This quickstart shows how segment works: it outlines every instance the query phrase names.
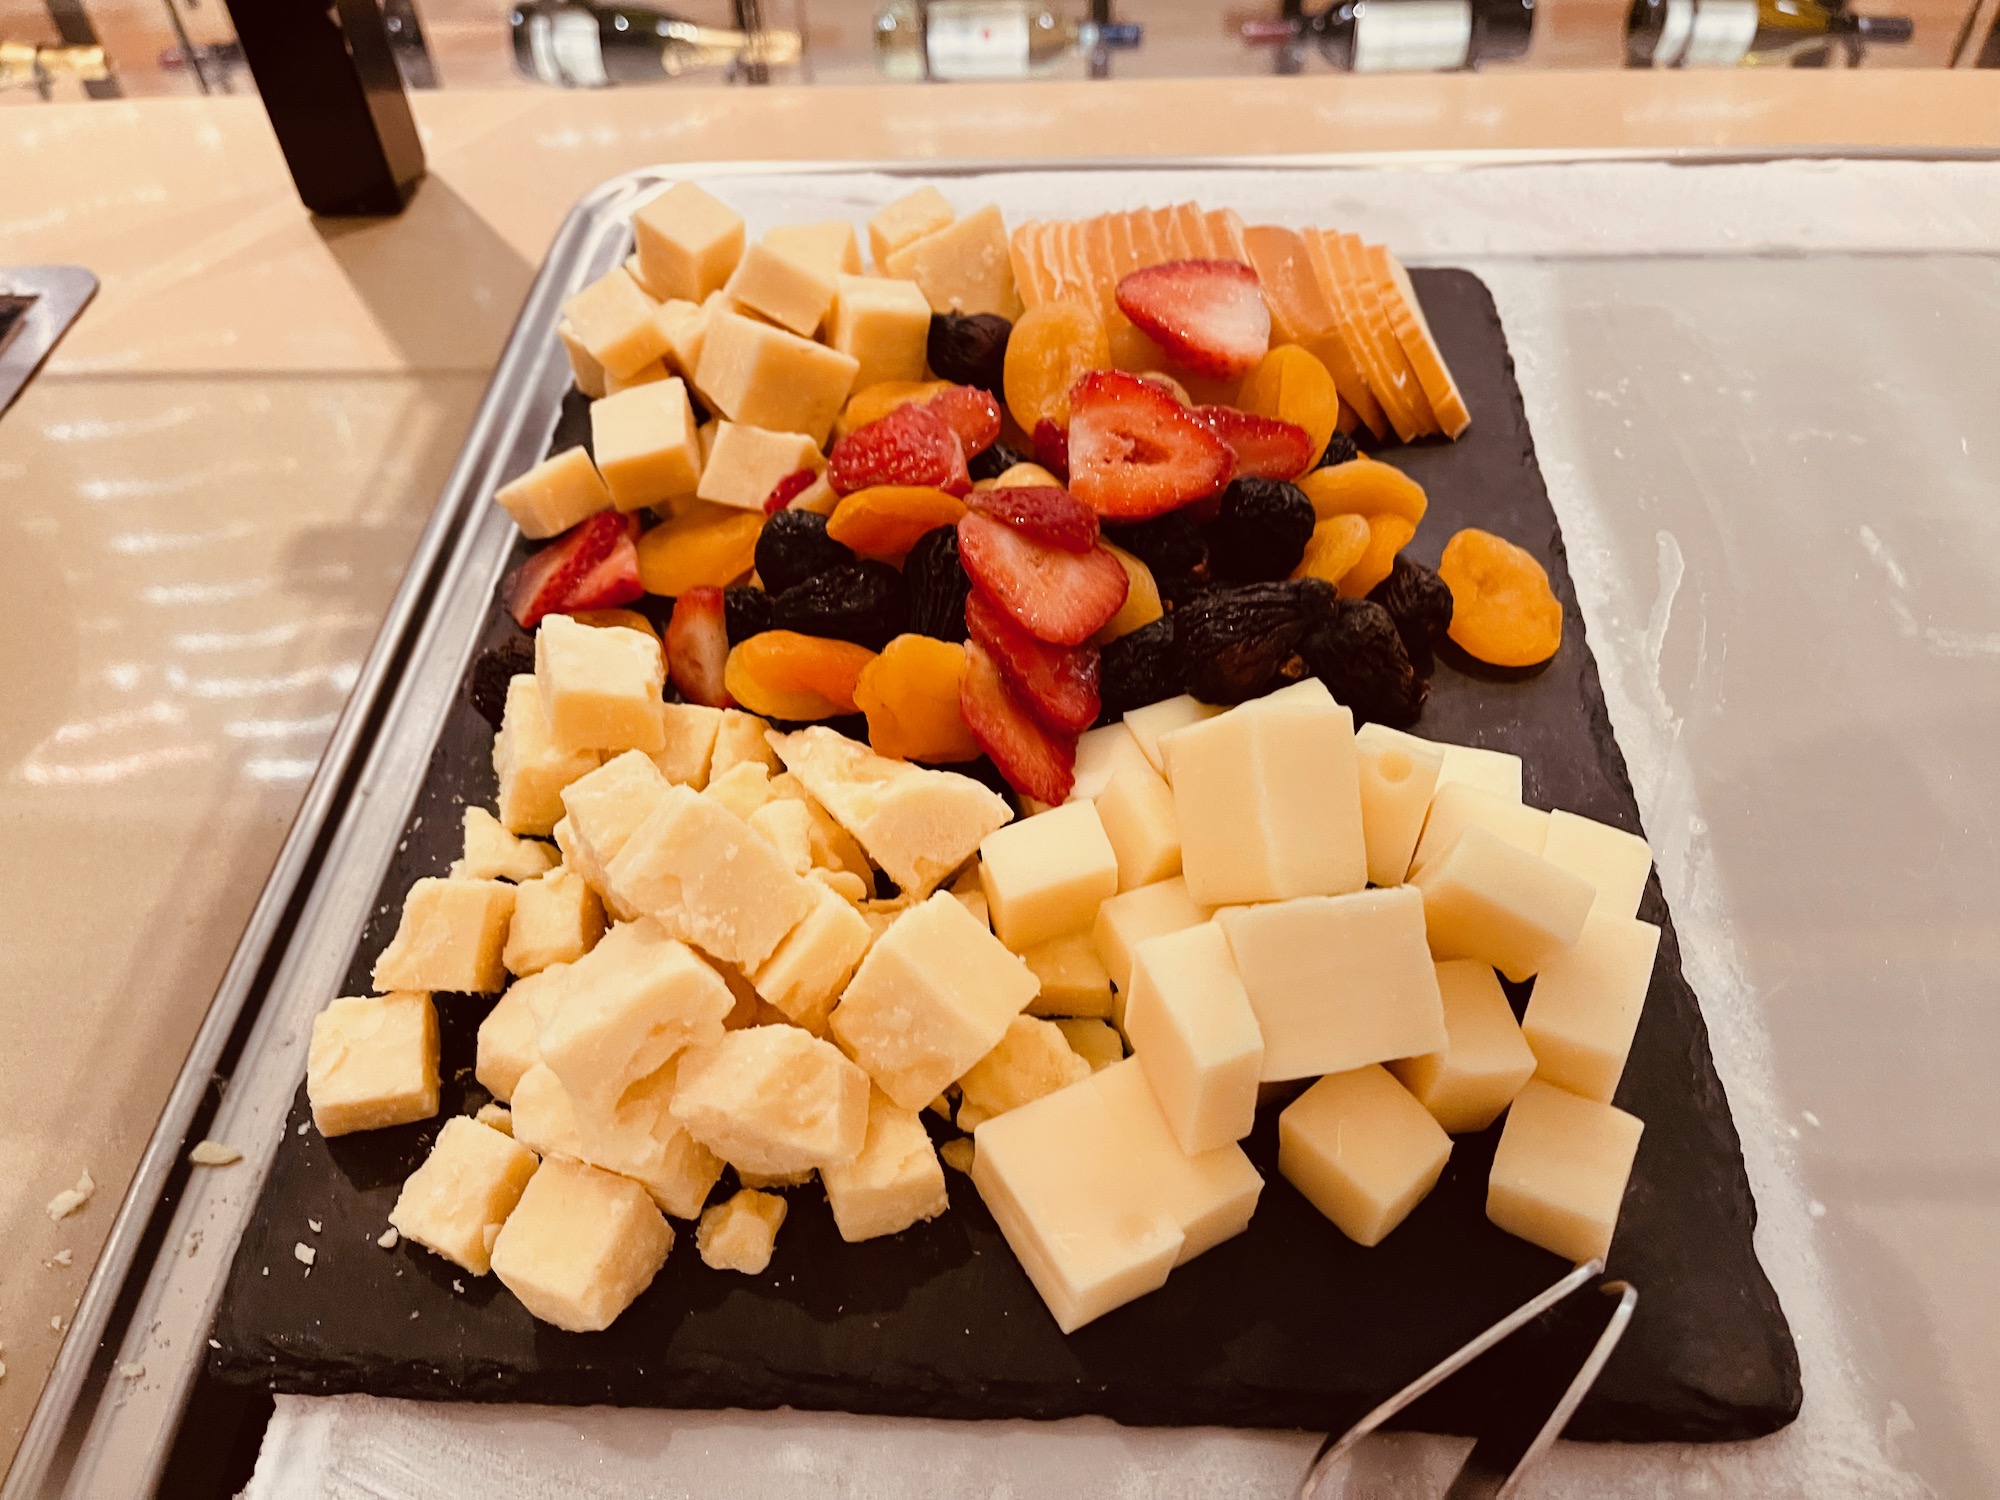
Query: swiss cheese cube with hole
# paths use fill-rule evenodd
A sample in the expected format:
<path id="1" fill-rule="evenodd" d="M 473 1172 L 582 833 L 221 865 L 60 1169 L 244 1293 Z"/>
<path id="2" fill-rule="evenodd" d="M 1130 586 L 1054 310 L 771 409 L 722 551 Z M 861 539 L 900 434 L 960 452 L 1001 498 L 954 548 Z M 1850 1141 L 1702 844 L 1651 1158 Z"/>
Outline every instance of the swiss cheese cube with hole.
<path id="1" fill-rule="evenodd" d="M 865 1138 L 861 1150 L 850 1160 L 822 1168 L 820 1174 L 841 1239 L 853 1243 L 896 1233 L 944 1213 L 949 1205 L 943 1170 L 931 1141 L 917 1113 L 897 1105 L 878 1090 L 870 1090 Z"/>
<path id="2" fill-rule="evenodd" d="M 1121 1015 L 1124 998 L 1130 989 L 1134 950 L 1145 939 L 1207 922 L 1215 910 L 1194 901 L 1183 878 L 1177 877 L 1120 894 L 1103 901 L 1092 929 L 1092 940 L 1118 993 L 1114 1001 L 1114 1019 Z"/>
<path id="3" fill-rule="evenodd" d="M 406 897 L 397 933 L 373 965 L 372 984 L 379 993 L 402 990 L 491 993 L 504 989 L 508 980 L 502 954 L 515 898 L 515 888 L 501 881 L 426 878 L 416 881 Z"/>
<path id="4" fill-rule="evenodd" d="M 582 876 L 563 865 L 518 886 L 502 960 L 509 972 L 517 976 L 532 976 L 555 965 L 573 962 L 591 949 L 604 932 L 605 918 L 600 898 Z"/>
<path id="5" fill-rule="evenodd" d="M 760 512 L 779 481 L 800 470 L 819 470 L 824 461 L 814 441 L 800 433 L 771 431 L 725 420 L 718 424 L 704 464 L 696 494 L 702 500 Z"/>
<path id="6" fill-rule="evenodd" d="M 1028 967 L 979 924 L 948 891 L 941 891 L 899 915 L 877 939 L 849 983 L 829 1022 L 834 1039 L 900 1107 L 914 1110 L 925 1106 L 992 1048 L 1036 994 L 1038 984 Z"/>
<path id="7" fill-rule="evenodd" d="M 866 1074 L 835 1047 L 795 1026 L 780 1024 L 733 1031 L 684 1055 L 671 1105 L 674 1117 L 699 1141 L 734 1166 L 768 1176 L 825 1168 L 853 1158 L 863 1147 L 867 1127 L 869 1082 Z"/>
<path id="8" fill-rule="evenodd" d="M 1483 827 L 1467 827 L 1447 852 L 1418 871 L 1412 883 L 1422 894 L 1430 947 L 1435 958 L 1474 958 L 1491 964 L 1510 980 L 1525 980 L 1577 940 L 1597 895 L 1590 882 L 1510 843 Z"/>
<path id="9" fill-rule="evenodd" d="M 776 1237 L 787 1215 L 788 1205 L 782 1195 L 745 1189 L 703 1211 L 697 1230 L 697 1246 L 702 1261 L 712 1269 L 759 1275 L 767 1268 L 773 1256 Z"/>
<path id="10" fill-rule="evenodd" d="M 1524 769 L 1521 757 L 1509 752 L 1474 746 L 1444 745 L 1444 757 L 1437 783 L 1439 788 L 1456 783 L 1475 785 L 1516 802 L 1523 801 Z"/>
<path id="11" fill-rule="evenodd" d="M 992 832 L 981 841 L 979 872 L 997 937 L 1016 953 L 1072 932 L 1090 929 L 1102 900 L 1119 892 L 1118 858 L 1093 802 L 1073 802 Z"/>
<path id="12" fill-rule="evenodd" d="M 495 501 L 508 511 L 524 536 L 534 541 L 555 536 L 598 512 L 612 507 L 612 497 L 587 450 L 577 445 L 542 461 L 495 492 Z"/>
<path id="13" fill-rule="evenodd" d="M 844 274 L 837 279 L 828 335 L 831 346 L 855 358 L 858 364 L 854 385 L 857 390 L 885 381 L 921 381 L 924 375 L 931 310 L 922 290 L 914 282 Z"/>
<path id="14" fill-rule="evenodd" d="M 1036 946 L 1021 955 L 1037 979 L 1041 990 L 1027 1010 L 1033 1016 L 1107 1018 L 1113 1014 L 1112 980 L 1091 933 L 1078 931 Z"/>
<path id="15" fill-rule="evenodd" d="M 682 1058 L 689 1054 L 682 1052 L 608 1103 L 598 1098 L 575 1111 L 581 1159 L 640 1183 L 664 1213 L 683 1219 L 694 1219 L 722 1174 L 723 1162 L 690 1134 L 670 1112 Z"/>
<path id="16" fill-rule="evenodd" d="M 937 187 L 927 185 L 893 201 L 878 212 L 869 223 L 870 252 L 876 266 L 880 270 L 896 251 L 949 225 L 954 219 L 954 211 Z"/>
<path id="17" fill-rule="evenodd" d="M 686 384 L 676 376 L 625 389 L 591 403 L 590 414 L 595 459 L 614 505 L 624 511 L 666 506 L 695 494 L 702 470 L 701 446 Z"/>
<path id="18" fill-rule="evenodd" d="M 1583 1097 L 1610 1103 L 1629 1054 L 1650 985 L 1660 938 L 1659 927 L 1637 919 L 1592 911 L 1576 943 L 1547 962 L 1539 971 L 1521 1029 L 1537 1061 L 1536 1077 Z"/>
<path id="19" fill-rule="evenodd" d="M 497 810 L 501 824 L 516 835 L 550 836 L 564 813 L 562 790 L 601 764 L 602 752 L 567 748 L 555 741 L 542 705 L 540 687 L 534 674 L 520 674 L 509 680 L 501 728 L 493 744 L 493 763 L 498 783 Z"/>
<path id="20" fill-rule="evenodd" d="M 1549 827 L 1550 814 L 1472 783 L 1454 782 L 1437 787 L 1411 866 L 1411 876 L 1448 851 L 1468 827 L 1480 827 L 1529 854 L 1542 855 Z"/>
<path id="21" fill-rule="evenodd" d="M 1561 810 L 1551 812 L 1542 855 L 1552 863 L 1591 882 L 1596 892 L 1593 913 L 1625 917 L 1636 916 L 1652 867 L 1651 847 L 1640 836 Z"/>
<path id="22" fill-rule="evenodd" d="M 584 1152 L 572 1100 L 553 1071 L 546 1064 L 536 1063 L 519 1078 L 510 1101 L 514 1139 L 545 1160 L 554 1157 L 581 1160 Z"/>
<path id="23" fill-rule="evenodd" d="M 558 324 L 558 334 L 568 357 L 577 389 L 587 398 L 598 399 L 606 393 L 606 373 L 601 365 L 588 351 L 574 327 L 566 318 Z"/>
<path id="24" fill-rule="evenodd" d="M 889 276 L 913 281 L 922 289 L 932 310 L 937 313 L 996 314 L 1011 320 L 1020 318 L 1022 305 L 1014 280 L 1006 228 L 998 207 L 990 204 L 892 252 L 878 266 Z"/>
<path id="25" fill-rule="evenodd" d="M 1136 949 L 1132 990 L 1124 1009 L 1124 1029 L 1181 1150 L 1192 1156 L 1243 1139 L 1253 1127 L 1264 1054 L 1262 1031 L 1221 930 L 1211 922 L 1148 940 Z"/>
<path id="26" fill-rule="evenodd" d="M 852 357 L 790 332 L 737 313 L 719 309 L 711 315 L 701 345 L 693 383 L 730 420 L 761 428 L 803 433 L 823 445 L 853 385 L 859 363 Z"/>
<path id="27" fill-rule="evenodd" d="M 1283 1110 L 1279 1118 L 1279 1163 L 1281 1173 L 1347 1236 L 1365 1247 L 1379 1244 L 1436 1185 L 1453 1147 L 1449 1137 L 1428 1111 L 1384 1067 L 1371 1066 L 1324 1077 Z"/>
<path id="28" fill-rule="evenodd" d="M 516 1140 L 463 1115 L 446 1121 L 424 1163 L 406 1180 L 388 1219 L 403 1238 L 412 1240 L 475 1275 L 487 1274 L 496 1238 L 538 1170 L 535 1156 Z"/>
<path id="29" fill-rule="evenodd" d="M 324 1137 L 382 1128 L 432 1117 L 439 1109 L 439 1034 L 434 1006 L 427 992 L 394 992 L 384 995 L 336 998 L 314 1018 L 307 1067 L 307 1091 L 315 1126 Z"/>
<path id="30" fill-rule="evenodd" d="M 1073 783 L 1069 801 L 1089 801 L 1098 797 L 1116 774 L 1124 769 L 1149 765 L 1139 742 L 1124 723 L 1116 723 L 1085 731 L 1077 740 Z"/>
<path id="31" fill-rule="evenodd" d="M 663 749 L 652 753 L 651 759 L 668 782 L 688 785 L 699 791 L 706 786 L 718 731 L 723 715 L 723 710 L 695 704 L 663 704 L 662 719 Z"/>
<path id="32" fill-rule="evenodd" d="M 774 250 L 817 268 L 830 278 L 845 274 L 859 275 L 862 267 L 858 236 L 854 225 L 844 220 L 827 220 L 775 226 L 765 233 L 762 243 Z"/>
<path id="33" fill-rule="evenodd" d="M 632 214 L 636 248 L 647 283 L 664 296 L 699 303 L 726 283 L 744 249 L 745 228 L 743 218 L 693 182 L 680 182 L 641 206 Z"/>
<path id="34" fill-rule="evenodd" d="M 1607 1257 L 1644 1125 L 1639 1119 L 1606 1103 L 1584 1099 L 1537 1079 L 1528 1083 L 1510 1107 L 1493 1160 L 1486 1209 L 1489 1220 L 1506 1231 L 1574 1262 Z"/>
<path id="35" fill-rule="evenodd" d="M 674 1232 L 640 1184 L 589 1165 L 558 1159 L 548 1161 L 534 1176 L 492 1247 L 492 1270 L 534 1317 L 570 1332 L 604 1330 L 651 1284 L 673 1246 Z"/>
<path id="36" fill-rule="evenodd" d="M 564 305 L 564 318 L 584 348 L 609 376 L 627 376 L 662 355 L 665 344 L 654 320 L 656 304 L 620 266 L 574 294 Z"/>
<path id="37" fill-rule="evenodd" d="M 1535 1072 L 1536 1062 L 1495 973 L 1489 966 L 1470 960 L 1450 960 L 1435 965 L 1448 1038 L 1444 1050 L 1389 1062 L 1388 1068 L 1451 1135 L 1481 1131 L 1497 1119 Z"/>
<path id="38" fill-rule="evenodd" d="M 1384 887 L 1403 883 L 1410 869 L 1444 761 L 1444 747 L 1372 721 L 1356 730 L 1355 741 L 1369 882 Z"/>
<path id="39" fill-rule="evenodd" d="M 560 1002 L 568 964 L 561 964 L 516 982 L 507 989 L 479 1025 L 476 1042 L 475 1079 L 499 1101 L 508 1102 L 525 1073 L 541 1061 L 537 1040 L 543 1020 Z"/>
<path id="40" fill-rule="evenodd" d="M 1203 703 L 1189 695 L 1183 694 L 1127 711 L 1122 721 L 1156 773 L 1165 774 L 1165 763 L 1159 742 L 1169 733 L 1223 713 L 1225 708 Z"/>
<path id="41" fill-rule="evenodd" d="M 818 885 L 809 911 L 750 976 L 757 993 L 799 1027 L 822 1035 L 841 992 L 865 956 L 873 940 L 873 932 L 865 918 L 834 890 Z M 799 807 L 794 801 L 779 806 Z"/>
<path id="42" fill-rule="evenodd" d="M 535 637 L 536 676 L 546 720 L 558 744 L 610 753 L 657 750 L 664 741 L 661 716 L 664 664 L 657 640 L 634 630 L 589 627 L 559 613 L 542 620 Z"/>
<path id="43" fill-rule="evenodd" d="M 1049 1021 L 1022 1015 L 1011 1020 L 1000 1041 L 966 1071 L 960 1080 L 961 1102 L 955 1122 L 969 1132 L 983 1122 L 1088 1076 L 1089 1065 L 1072 1050 L 1061 1030 Z"/>
<path id="44" fill-rule="evenodd" d="M 799 335 L 811 337 L 833 306 L 836 274 L 818 263 L 798 256 L 766 241 L 748 245 L 722 292 L 733 303 Z"/>
<path id="45" fill-rule="evenodd" d="M 1105 832 L 1117 856 L 1120 892 L 1152 884 L 1181 874 L 1181 848 L 1173 793 L 1163 778 L 1151 771 L 1130 766 L 1115 775 L 1094 804 Z"/>
<path id="46" fill-rule="evenodd" d="M 527 882 L 551 870 L 559 861 L 558 851 L 547 843 L 517 837 L 507 831 L 494 814 L 481 807 L 467 807 L 462 814 L 463 853 L 450 869 L 455 878 L 504 879 L 513 882 Z"/>

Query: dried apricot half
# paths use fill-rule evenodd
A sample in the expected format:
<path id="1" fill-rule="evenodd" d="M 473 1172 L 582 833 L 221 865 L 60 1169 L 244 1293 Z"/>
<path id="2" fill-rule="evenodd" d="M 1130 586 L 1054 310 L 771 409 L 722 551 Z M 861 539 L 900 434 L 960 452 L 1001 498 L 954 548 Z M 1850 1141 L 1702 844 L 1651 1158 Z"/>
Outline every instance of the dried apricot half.
<path id="1" fill-rule="evenodd" d="M 870 743 L 879 754 L 899 759 L 935 763 L 953 763 L 975 759 L 983 752 L 962 719 L 959 688 L 968 663 L 963 645 L 913 633 L 895 637 L 862 672 L 854 692 L 856 705 L 867 717 Z"/>
<path id="2" fill-rule="evenodd" d="M 1317 523 L 1308 541 L 1303 558 L 1293 577 L 1315 577 L 1336 585 L 1360 562 L 1369 545 L 1372 534 L 1368 518 L 1349 513 L 1326 518 Z"/>
<path id="3" fill-rule="evenodd" d="M 1364 457 L 1309 472 L 1295 482 L 1312 502 L 1317 516 L 1322 519 L 1344 513 L 1403 516 L 1414 526 L 1420 524 L 1427 509 L 1427 497 L 1422 487 L 1402 471 L 1378 460 Z"/>
<path id="4" fill-rule="evenodd" d="M 765 520 L 761 513 L 697 500 L 639 537 L 637 547 L 640 582 L 648 593 L 677 598 L 689 589 L 701 586 L 725 587 L 754 567 L 755 546 Z"/>
<path id="5" fill-rule="evenodd" d="M 771 719 L 816 720 L 856 712 L 856 686 L 863 672 L 875 659 L 875 652 L 850 642 L 783 630 L 771 630 L 749 637 L 729 650 L 723 681 L 730 696 L 743 708 Z"/>
<path id="6" fill-rule="evenodd" d="M 1032 433 L 1038 421 L 1047 419 L 1062 427 L 1069 419 L 1069 390 L 1083 374 L 1110 366 L 1110 351 L 1105 326 L 1095 310 L 1079 302 L 1057 301 L 1044 303 L 1025 312 L 1009 338 L 1003 366 L 1003 390 L 1010 413 L 1023 430 Z"/>
<path id="7" fill-rule="evenodd" d="M 1437 575 L 1450 587 L 1454 603 L 1448 637 L 1476 659 L 1497 667 L 1529 667 L 1550 659 L 1561 646 L 1562 608 L 1540 563 L 1521 547 L 1483 530 L 1468 528 L 1454 535 L 1444 549 Z"/>
<path id="8" fill-rule="evenodd" d="M 1416 524 L 1402 515 L 1378 514 L 1365 518 L 1370 533 L 1368 543 L 1359 560 L 1338 582 L 1337 590 L 1342 597 L 1363 598 L 1390 574 L 1396 554 L 1415 536 Z"/>
<path id="9" fill-rule="evenodd" d="M 826 536 L 862 556 L 900 564 L 919 538 L 940 526 L 953 525 L 967 512 L 963 502 L 942 490 L 923 486 L 881 485 L 861 489 L 843 497 L 827 521 Z"/>
<path id="10" fill-rule="evenodd" d="M 1287 422 L 1303 428 L 1312 440 L 1314 460 L 1323 454 L 1338 424 L 1340 404 L 1335 382 L 1323 363 L 1307 350 L 1296 345 L 1283 345 L 1269 350 L 1245 380 L 1238 394 L 1238 405 L 1246 412 Z"/>

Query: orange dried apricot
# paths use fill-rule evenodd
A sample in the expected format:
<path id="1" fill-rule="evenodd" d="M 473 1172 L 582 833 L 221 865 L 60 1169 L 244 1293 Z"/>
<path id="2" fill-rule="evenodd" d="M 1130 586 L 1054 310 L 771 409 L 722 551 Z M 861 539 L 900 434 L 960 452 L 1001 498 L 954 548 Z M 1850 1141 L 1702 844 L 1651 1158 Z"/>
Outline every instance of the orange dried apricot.
<path id="1" fill-rule="evenodd" d="M 983 752 L 960 713 L 960 685 L 968 663 L 964 646 L 912 633 L 892 639 L 861 674 L 854 693 L 857 708 L 867 716 L 870 743 L 879 754 L 899 759 L 935 763 L 954 763 L 975 759 Z"/>
<path id="2" fill-rule="evenodd" d="M 1247 412 L 1288 422 L 1303 428 L 1311 438 L 1315 459 L 1324 452 L 1339 422 L 1340 400 L 1335 382 L 1323 363 L 1307 350 L 1296 345 L 1283 345 L 1269 350 L 1245 380 L 1238 393 L 1238 406 Z"/>
<path id="3" fill-rule="evenodd" d="M 1338 582 L 1337 588 L 1341 597 L 1363 598 L 1390 574 L 1396 554 L 1414 537 L 1416 525 L 1404 516 L 1392 514 L 1379 514 L 1365 518 L 1370 533 L 1368 543 L 1359 560 Z"/>
<path id="4" fill-rule="evenodd" d="M 1160 619 L 1164 612 L 1156 582 L 1147 565 L 1134 555 L 1110 543 L 1100 542 L 1101 546 L 1119 562 L 1127 574 L 1128 588 L 1124 602 L 1113 616 L 1092 638 L 1092 644 L 1104 645 Z"/>
<path id="5" fill-rule="evenodd" d="M 1561 644 L 1563 613 L 1542 565 L 1523 548 L 1483 530 L 1468 528 L 1452 536 L 1444 550 L 1437 573 L 1453 592 L 1453 611 L 1448 637 L 1475 658 L 1497 667 L 1526 667 L 1540 664 L 1553 656 Z"/>
<path id="6" fill-rule="evenodd" d="M 919 538 L 940 526 L 953 525 L 967 512 L 963 502 L 939 489 L 921 486 L 868 486 L 843 497 L 828 519 L 827 536 L 862 556 L 900 564 Z"/>
<path id="7" fill-rule="evenodd" d="M 1109 367 L 1110 353 L 1105 327 L 1095 310 L 1079 302 L 1057 301 L 1044 303 L 1025 312 L 1009 338 L 1003 366 L 1003 390 L 1010 413 L 1025 432 L 1033 432 L 1038 421 L 1046 419 L 1065 427 L 1069 419 L 1069 390 L 1084 373 Z"/>
<path id="8" fill-rule="evenodd" d="M 876 654 L 855 643 L 775 629 L 749 637 L 729 650 L 723 681 L 730 696 L 745 709 L 772 719 L 817 720 L 855 712 L 857 682 Z"/>
<path id="9" fill-rule="evenodd" d="M 1372 533 L 1367 517 L 1350 513 L 1329 517 L 1318 522 L 1308 542 L 1304 556 L 1293 577 L 1317 577 L 1335 585 L 1360 562 L 1369 545 Z"/>
<path id="10" fill-rule="evenodd" d="M 765 520 L 761 513 L 697 500 L 640 536 L 637 544 L 639 575 L 646 592 L 675 598 L 697 586 L 725 586 L 752 570 L 757 539 Z"/>
<path id="11" fill-rule="evenodd" d="M 1311 501 L 1320 519 L 1349 512 L 1366 516 L 1398 515 L 1407 519 L 1413 527 L 1421 522 L 1427 509 L 1427 497 L 1421 486 L 1400 470 L 1378 460 L 1362 457 L 1326 468 L 1312 470 L 1295 482 Z"/>
<path id="12" fill-rule="evenodd" d="M 836 439 L 885 416 L 898 407 L 916 401 L 928 400 L 952 384 L 944 381 L 883 381 L 868 386 L 854 393 L 835 422 L 832 434 Z"/>

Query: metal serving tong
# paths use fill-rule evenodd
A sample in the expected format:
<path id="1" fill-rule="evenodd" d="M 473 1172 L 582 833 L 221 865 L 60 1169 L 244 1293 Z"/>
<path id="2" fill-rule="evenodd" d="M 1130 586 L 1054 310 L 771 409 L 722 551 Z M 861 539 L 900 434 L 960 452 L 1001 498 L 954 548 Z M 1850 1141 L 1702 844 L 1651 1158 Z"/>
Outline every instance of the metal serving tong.
<path id="1" fill-rule="evenodd" d="M 1458 1349 L 1323 1447 L 1301 1485 L 1298 1500 L 1368 1500 L 1375 1487 L 1357 1471 L 1354 1453 L 1361 1441 L 1402 1410 L 1583 1287 L 1595 1281 L 1604 1268 L 1600 1260 L 1586 1262 Z M 1637 1289 L 1622 1281 L 1603 1282 L 1600 1291 L 1618 1300 L 1604 1328 L 1553 1409 L 1511 1466 L 1501 1467 L 1511 1450 L 1507 1437 L 1481 1438 L 1451 1472 L 1448 1486 L 1437 1492 L 1441 1500 L 1507 1500 L 1519 1494 L 1524 1477 L 1551 1447 L 1594 1384 L 1630 1322 L 1638 1299 Z"/>

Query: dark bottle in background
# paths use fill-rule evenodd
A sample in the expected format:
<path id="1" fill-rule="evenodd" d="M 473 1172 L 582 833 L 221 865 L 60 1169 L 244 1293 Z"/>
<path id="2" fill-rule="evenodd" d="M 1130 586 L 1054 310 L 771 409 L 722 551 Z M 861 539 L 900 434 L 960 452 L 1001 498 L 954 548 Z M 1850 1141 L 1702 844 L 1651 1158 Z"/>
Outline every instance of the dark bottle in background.
<path id="1" fill-rule="evenodd" d="M 1830 46 L 1843 45 L 1854 57 L 1868 43 L 1908 43 L 1915 31 L 1908 17 L 1857 15 L 1846 10 L 1840 0 L 1828 5 L 1820 0 L 1634 0 L 1625 27 L 1628 66 L 1690 68 L 1820 64 Z"/>
<path id="2" fill-rule="evenodd" d="M 790 31 L 749 32 L 700 26 L 669 12 L 638 5 L 599 4 L 592 0 L 535 0 L 516 7 L 509 16 L 516 69 L 524 76 L 561 87 L 600 87 L 657 82 L 702 68 L 735 68 L 753 76 L 756 70 L 797 62 L 802 47 L 798 33 Z"/>

